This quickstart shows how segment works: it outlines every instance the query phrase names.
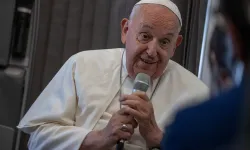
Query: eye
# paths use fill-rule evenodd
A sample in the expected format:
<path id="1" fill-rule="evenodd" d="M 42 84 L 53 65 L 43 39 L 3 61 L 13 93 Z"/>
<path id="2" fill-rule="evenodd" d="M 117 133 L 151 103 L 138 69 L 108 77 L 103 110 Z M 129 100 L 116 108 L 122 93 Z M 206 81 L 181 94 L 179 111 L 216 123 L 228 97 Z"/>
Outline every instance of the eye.
<path id="1" fill-rule="evenodd" d="M 144 42 L 146 42 L 150 40 L 151 39 L 151 35 L 150 35 L 147 33 L 140 33 L 138 37 L 138 40 Z"/>
<path id="2" fill-rule="evenodd" d="M 163 39 L 165 40 L 161 40 L 160 43 L 162 46 L 165 46 L 169 44 L 170 42 L 170 40 L 168 39 Z"/>

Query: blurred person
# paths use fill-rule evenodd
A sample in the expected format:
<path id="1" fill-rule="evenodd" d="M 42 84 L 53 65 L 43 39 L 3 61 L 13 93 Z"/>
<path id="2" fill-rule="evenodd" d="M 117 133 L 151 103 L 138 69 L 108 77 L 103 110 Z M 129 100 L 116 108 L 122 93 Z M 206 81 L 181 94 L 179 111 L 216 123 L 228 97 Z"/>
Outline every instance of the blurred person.
<path id="1" fill-rule="evenodd" d="M 167 127 L 163 140 L 161 144 L 163 150 L 228 150 L 232 149 L 237 150 L 246 150 L 250 148 L 245 145 L 250 143 L 249 138 L 249 102 L 250 98 L 249 94 L 250 90 L 249 86 L 250 84 L 250 44 L 249 40 L 250 28 L 250 11 L 249 13 L 250 4 L 250 0 L 240 0 L 236 1 L 220 0 L 219 9 L 214 13 L 217 20 L 216 26 L 213 33 L 210 46 L 209 59 L 212 72 L 212 80 L 213 84 L 212 93 L 213 95 L 211 99 L 201 104 L 187 108 L 177 113 L 176 117 L 171 125 Z"/>
<path id="2" fill-rule="evenodd" d="M 45 149 L 47 150 L 54 149 L 58 150 L 65 149 L 75 150 L 80 149 L 84 150 L 89 149 L 94 150 L 98 149 L 103 150 L 114 148 L 119 139 L 123 139 L 127 140 L 124 148 L 128 150 L 138 150 L 159 147 L 162 139 L 164 126 L 170 121 L 177 108 L 201 102 L 187 99 L 201 99 L 208 96 L 209 90 L 198 78 L 178 64 L 170 60 L 173 56 L 177 47 L 181 44 L 182 38 L 180 34 L 182 23 L 181 15 L 176 5 L 172 2 L 168 0 L 142 0 L 135 5 L 132 11 L 129 19 L 124 18 L 121 22 L 121 39 L 126 48 L 112 49 L 81 52 L 71 57 L 63 66 L 37 99 L 21 121 L 18 128 L 30 135 L 28 147 L 36 150 Z M 147 92 L 142 92 L 132 93 L 133 83 L 134 79 L 138 73 L 145 73 L 151 77 L 150 86 Z M 125 106 L 120 110 L 120 104 Z"/>

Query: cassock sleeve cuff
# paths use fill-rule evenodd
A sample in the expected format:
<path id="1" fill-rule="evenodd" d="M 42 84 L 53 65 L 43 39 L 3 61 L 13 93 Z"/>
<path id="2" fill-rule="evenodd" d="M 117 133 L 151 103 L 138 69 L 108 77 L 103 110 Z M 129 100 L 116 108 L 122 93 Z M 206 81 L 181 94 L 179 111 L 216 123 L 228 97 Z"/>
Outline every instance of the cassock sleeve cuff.
<path id="1" fill-rule="evenodd" d="M 86 137 L 92 130 L 85 129 L 81 127 L 71 126 L 65 126 L 54 124 L 43 124 L 45 125 L 36 126 L 22 127 L 18 126 L 19 129 L 26 133 L 31 134 L 29 145 L 29 148 L 35 148 L 43 146 L 41 147 L 52 147 L 60 149 L 70 148 L 71 149 L 78 149 L 80 148 L 82 143 Z"/>

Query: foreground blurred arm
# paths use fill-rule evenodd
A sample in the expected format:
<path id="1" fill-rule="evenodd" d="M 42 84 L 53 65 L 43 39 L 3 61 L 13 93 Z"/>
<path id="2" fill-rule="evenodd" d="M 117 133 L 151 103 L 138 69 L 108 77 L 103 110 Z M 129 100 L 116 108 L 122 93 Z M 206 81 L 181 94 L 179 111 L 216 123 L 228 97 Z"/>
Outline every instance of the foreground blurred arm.
<path id="1" fill-rule="evenodd" d="M 244 92 L 243 94 L 242 86 L 240 86 L 222 94 L 217 97 L 214 97 L 207 101 L 201 104 L 187 108 L 177 113 L 175 120 L 172 124 L 165 129 L 165 134 L 161 144 L 163 150 L 184 150 L 188 149 L 197 150 L 225 150 L 225 149 L 229 150 L 231 145 L 234 141 L 237 135 L 237 132 L 240 126 L 240 122 L 243 98 Z"/>

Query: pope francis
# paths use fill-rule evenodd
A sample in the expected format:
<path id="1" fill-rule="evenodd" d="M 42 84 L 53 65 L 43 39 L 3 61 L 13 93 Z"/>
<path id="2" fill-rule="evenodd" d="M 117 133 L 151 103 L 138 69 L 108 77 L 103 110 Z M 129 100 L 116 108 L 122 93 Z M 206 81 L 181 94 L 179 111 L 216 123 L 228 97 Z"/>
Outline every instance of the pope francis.
<path id="1" fill-rule="evenodd" d="M 109 49 L 105 50 L 85 51 L 74 55 L 66 62 L 37 99 L 17 127 L 26 133 L 30 134 L 30 139 L 28 145 L 29 149 L 36 150 L 102 150 L 115 149 L 116 143 L 121 139 L 125 140 L 124 149 L 129 150 L 135 150 L 158 149 L 163 135 L 163 130 L 166 124 L 170 123 L 174 114 L 177 110 L 192 104 L 200 103 L 199 99 L 205 99 L 209 92 L 208 88 L 191 73 L 176 63 L 170 60 L 174 54 L 176 47 L 181 44 L 182 38 L 179 34 L 182 24 L 181 15 L 176 5 L 169 0 L 141 0 L 135 5 L 129 18 L 121 21 L 122 32 L 121 39 L 126 48 Z M 145 92 L 140 92 L 132 93 L 133 83 L 134 78 L 139 73 L 145 73 L 151 77 L 149 89 Z M 120 109 L 120 105 L 124 106 Z"/>

